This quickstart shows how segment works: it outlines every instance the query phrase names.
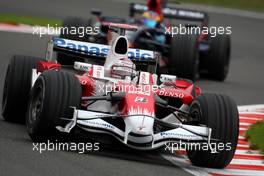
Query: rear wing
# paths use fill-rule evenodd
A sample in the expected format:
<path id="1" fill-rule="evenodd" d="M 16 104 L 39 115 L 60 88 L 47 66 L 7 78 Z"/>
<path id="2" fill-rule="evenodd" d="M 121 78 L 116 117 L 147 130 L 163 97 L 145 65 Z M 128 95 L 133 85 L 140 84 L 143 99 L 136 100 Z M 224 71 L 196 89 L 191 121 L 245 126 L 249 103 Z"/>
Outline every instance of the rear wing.
<path id="1" fill-rule="evenodd" d="M 87 42 L 78 41 L 55 37 L 50 40 L 47 48 L 46 57 L 47 60 L 52 60 L 53 51 L 62 52 L 66 54 L 73 55 L 77 57 L 93 59 L 100 59 L 104 61 L 108 53 L 110 47 L 109 45 L 99 44 Z M 128 53 L 128 58 L 136 62 L 156 63 L 156 61 L 160 55 L 160 53 L 147 50 L 129 48 Z"/>
<path id="2" fill-rule="evenodd" d="M 207 13 L 193 10 L 178 8 L 164 7 L 162 10 L 162 11 L 164 18 L 172 18 L 184 20 L 188 20 L 201 22 L 205 24 L 207 24 L 209 20 L 209 17 Z M 135 17 L 133 16 L 137 13 L 142 13 L 148 10 L 148 8 L 146 5 L 137 3 L 130 3 L 130 17 Z"/>

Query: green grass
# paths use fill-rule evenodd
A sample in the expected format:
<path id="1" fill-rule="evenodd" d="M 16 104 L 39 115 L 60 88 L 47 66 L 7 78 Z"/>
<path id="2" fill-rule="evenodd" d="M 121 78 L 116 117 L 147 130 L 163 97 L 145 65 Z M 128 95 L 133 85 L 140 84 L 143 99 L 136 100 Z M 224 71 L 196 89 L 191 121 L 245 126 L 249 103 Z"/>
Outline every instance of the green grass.
<path id="1" fill-rule="evenodd" d="M 230 8 L 234 8 L 248 10 L 255 11 L 264 12 L 264 0 L 171 0 L 171 2 L 176 1 L 178 1 L 184 3 L 192 3 L 201 4 L 217 6 L 221 6 Z"/>
<path id="2" fill-rule="evenodd" d="M 15 24 L 20 23 L 30 25 L 34 25 L 47 26 L 49 24 L 51 26 L 59 26 L 63 23 L 62 22 L 61 20 L 45 18 L 41 18 L 28 16 L 23 16 L 11 14 L 0 14 L 0 23 L 10 23 Z"/>
<path id="3" fill-rule="evenodd" d="M 251 144 L 251 148 L 256 149 L 260 149 L 264 155 L 264 121 L 263 121 L 261 122 L 260 122 L 251 126 L 250 128 L 246 133 L 246 135 L 249 139 Z"/>

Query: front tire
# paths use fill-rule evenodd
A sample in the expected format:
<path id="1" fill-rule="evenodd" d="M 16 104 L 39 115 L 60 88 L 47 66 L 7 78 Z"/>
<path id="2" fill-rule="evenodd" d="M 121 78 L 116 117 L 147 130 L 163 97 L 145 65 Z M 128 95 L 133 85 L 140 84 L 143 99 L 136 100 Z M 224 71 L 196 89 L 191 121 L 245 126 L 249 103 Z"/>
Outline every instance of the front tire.
<path id="1" fill-rule="evenodd" d="M 42 73 L 36 81 L 30 95 L 30 101 L 26 121 L 27 130 L 30 136 L 33 141 L 43 141 L 49 139 L 53 139 L 53 136 L 56 136 L 57 132 L 55 126 L 59 124 L 60 119 L 63 115 L 69 106 L 72 106 L 78 108 L 80 107 L 81 95 L 81 86 L 78 79 L 72 74 L 65 72 L 49 70 Z"/>
<path id="2" fill-rule="evenodd" d="M 43 59 L 35 57 L 18 55 L 14 55 L 11 59 L 8 66 L 6 74 L 4 87 L 2 99 L 2 113 L 3 117 L 6 121 L 17 122 L 24 122 L 26 113 L 27 105 L 29 94 L 31 87 L 31 81 L 32 69 L 36 68 L 36 66 L 37 62 L 43 60 Z"/>
<path id="3" fill-rule="evenodd" d="M 231 161 L 234 155 L 236 148 L 238 139 L 239 125 L 239 119 L 237 107 L 235 103 L 232 99 L 227 96 L 223 95 L 211 94 L 202 94 L 196 98 L 191 105 L 190 109 L 190 113 L 194 116 L 198 117 L 199 120 L 198 124 L 202 124 L 207 126 L 212 129 L 212 139 L 217 139 L 221 140 L 214 143 L 217 145 L 223 145 L 218 143 L 222 143 L 227 147 L 222 150 L 217 150 L 218 153 L 211 153 L 211 151 L 195 150 L 187 150 L 188 157 L 194 165 L 203 167 L 218 168 L 223 168 L 227 166 Z"/>

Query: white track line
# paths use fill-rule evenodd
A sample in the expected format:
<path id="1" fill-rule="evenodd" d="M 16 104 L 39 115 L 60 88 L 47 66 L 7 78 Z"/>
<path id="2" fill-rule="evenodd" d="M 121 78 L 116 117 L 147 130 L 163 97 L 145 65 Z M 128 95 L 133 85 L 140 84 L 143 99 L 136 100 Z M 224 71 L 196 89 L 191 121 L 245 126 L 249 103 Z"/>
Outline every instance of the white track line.
<path id="1" fill-rule="evenodd" d="M 260 120 L 264 120 L 263 118 L 259 118 L 251 117 L 240 116 L 240 119 L 249 120 L 254 120 L 259 121 Z"/>
<path id="2" fill-rule="evenodd" d="M 260 166 L 264 166 L 264 164 L 262 160 L 256 160 L 242 159 L 233 159 L 231 162 L 231 164 L 238 164 L 247 165 Z"/>
<path id="3" fill-rule="evenodd" d="M 263 156 L 259 151 L 255 150 L 236 150 L 235 154 L 243 154 L 254 155 Z"/>
<path id="4" fill-rule="evenodd" d="M 240 122 L 239 124 L 243 126 L 249 126 L 253 124 L 248 123 Z"/>
<path id="5" fill-rule="evenodd" d="M 243 131 L 248 130 L 248 128 L 239 128 L 239 130 Z"/>
<path id="6" fill-rule="evenodd" d="M 249 147 L 249 145 L 245 144 L 239 144 L 236 146 L 241 147 Z"/>

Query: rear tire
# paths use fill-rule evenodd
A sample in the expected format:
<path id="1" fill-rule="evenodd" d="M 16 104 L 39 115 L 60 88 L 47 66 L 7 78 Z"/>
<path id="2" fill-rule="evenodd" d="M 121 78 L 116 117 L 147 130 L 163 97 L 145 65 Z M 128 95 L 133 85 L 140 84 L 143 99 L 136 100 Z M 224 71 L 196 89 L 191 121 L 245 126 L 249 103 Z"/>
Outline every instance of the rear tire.
<path id="1" fill-rule="evenodd" d="M 43 59 L 35 57 L 18 55 L 14 55 L 11 59 L 8 66 L 6 74 L 4 87 L 2 99 L 2 113 L 3 117 L 6 121 L 17 122 L 21 122 L 21 123 L 25 121 L 25 117 L 30 89 L 31 89 L 31 81 L 32 69 L 37 67 L 36 66 L 37 62 L 43 60 Z"/>
<path id="2" fill-rule="evenodd" d="M 206 65 L 205 66 L 208 73 L 207 77 L 214 79 L 214 80 L 223 81 L 225 80 L 228 74 L 229 68 L 230 58 L 231 44 L 231 40 L 229 35 L 218 35 L 215 37 L 211 37 L 210 40 L 210 48 L 208 52 L 202 55 L 201 62 Z"/>
<path id="3" fill-rule="evenodd" d="M 199 62 L 198 57 L 198 53 L 199 55 L 198 49 L 197 36 L 195 35 L 177 35 L 172 37 L 171 45 L 171 49 L 169 59 L 169 73 L 177 76 L 178 77 L 186 78 L 191 80 L 194 81 L 197 79 L 198 67 Z"/>
<path id="4" fill-rule="evenodd" d="M 238 139 L 239 125 L 239 119 L 237 107 L 235 103 L 232 99 L 225 95 L 209 94 L 202 94 L 196 98 L 191 105 L 190 109 L 190 113 L 195 116 L 199 118 L 199 123 L 207 126 L 211 128 L 212 130 L 211 138 L 221 140 L 213 143 L 219 144 L 220 142 L 225 144 L 225 150 L 217 150 L 218 153 L 212 153 L 209 151 L 197 150 L 187 151 L 188 156 L 192 163 L 197 166 L 215 168 L 223 168 L 227 166 L 231 161 L 234 155 L 236 148 Z"/>
<path id="5" fill-rule="evenodd" d="M 81 98 L 81 86 L 78 79 L 73 74 L 65 72 L 49 70 L 42 73 L 36 81 L 30 95 L 30 100 L 29 107 L 27 113 L 26 124 L 28 133 L 33 141 L 44 141 L 48 139 L 54 139 L 59 132 L 55 129 L 55 125 L 59 125 L 60 119 L 63 115 L 69 106 L 73 106 L 79 109 Z"/>

